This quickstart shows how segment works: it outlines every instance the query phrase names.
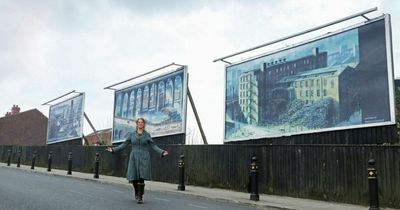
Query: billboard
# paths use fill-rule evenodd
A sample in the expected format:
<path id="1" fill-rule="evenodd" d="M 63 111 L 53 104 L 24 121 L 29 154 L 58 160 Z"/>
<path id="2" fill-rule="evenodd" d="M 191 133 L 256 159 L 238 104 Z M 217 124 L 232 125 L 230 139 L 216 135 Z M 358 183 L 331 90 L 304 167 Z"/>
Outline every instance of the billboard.
<path id="1" fill-rule="evenodd" d="M 226 80 L 225 87 L 225 111 L 224 142 L 231 141 L 273 137 L 288 136 L 295 134 L 309 133 L 352 128 L 394 124 L 393 76 L 390 31 L 390 20 L 388 16 L 383 16 L 367 23 L 333 33 L 249 60 L 226 66 L 225 73 Z"/>
<path id="2" fill-rule="evenodd" d="M 49 115 L 47 137 L 47 144 L 50 144 L 70 140 L 80 138 L 82 138 L 83 130 L 83 123 L 84 101 L 85 97 L 84 93 L 59 103 L 54 105 L 50 106 Z"/>
<path id="3" fill-rule="evenodd" d="M 128 132 L 134 131 L 136 125 L 135 120 L 140 117 L 146 119 L 146 130 L 154 137 L 176 134 L 185 132 L 186 118 L 187 68 L 183 67 L 173 71 L 145 81 L 139 84 L 136 84 L 121 90 L 115 91 L 114 102 L 113 138 L 112 143 L 120 142 Z"/>

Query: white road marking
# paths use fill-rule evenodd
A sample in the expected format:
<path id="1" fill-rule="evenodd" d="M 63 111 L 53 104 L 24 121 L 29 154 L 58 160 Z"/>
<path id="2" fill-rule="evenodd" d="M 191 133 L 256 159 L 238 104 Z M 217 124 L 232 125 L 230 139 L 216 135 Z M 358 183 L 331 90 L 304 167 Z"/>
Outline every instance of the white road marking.
<path id="1" fill-rule="evenodd" d="M 170 200 L 160 198 L 156 197 L 154 199 L 163 201 L 168 202 L 170 202 Z"/>
<path id="2" fill-rule="evenodd" d="M 122 191 L 112 189 L 111 191 L 119 193 L 125 193 Z"/>
<path id="3" fill-rule="evenodd" d="M 191 204 L 187 204 L 190 206 L 198 208 L 207 209 L 208 209 L 208 207 Z"/>

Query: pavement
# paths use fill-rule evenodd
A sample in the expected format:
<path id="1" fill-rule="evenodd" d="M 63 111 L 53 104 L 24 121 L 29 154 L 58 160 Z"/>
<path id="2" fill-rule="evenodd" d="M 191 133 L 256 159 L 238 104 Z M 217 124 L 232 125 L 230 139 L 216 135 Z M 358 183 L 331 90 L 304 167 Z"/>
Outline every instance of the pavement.
<path id="1" fill-rule="evenodd" d="M 340 203 L 320 201 L 316 200 L 304 199 L 282 196 L 278 196 L 262 194 L 259 195 L 259 201 L 254 201 L 250 200 L 250 193 L 238 192 L 229 190 L 214 188 L 209 188 L 187 185 L 185 185 L 185 191 L 179 191 L 176 184 L 152 181 L 146 181 L 146 190 L 168 193 L 187 195 L 191 196 L 195 196 L 227 202 L 245 204 L 261 209 L 276 210 L 366 210 L 370 208 L 367 206 L 363 206 Z M 84 173 L 72 171 L 72 175 L 67 175 L 67 171 L 63 170 L 52 169 L 51 172 L 47 172 L 47 168 L 37 167 L 33 170 L 28 165 L 21 165 L 19 169 L 38 173 L 82 179 L 118 185 L 130 185 L 125 178 L 119 177 L 100 175 L 98 179 L 93 178 L 93 174 Z M 14 165 L 8 166 L 4 163 L 0 163 L 0 167 L 9 167 L 18 168 Z M 390 208 L 381 208 L 381 210 L 395 210 Z"/>

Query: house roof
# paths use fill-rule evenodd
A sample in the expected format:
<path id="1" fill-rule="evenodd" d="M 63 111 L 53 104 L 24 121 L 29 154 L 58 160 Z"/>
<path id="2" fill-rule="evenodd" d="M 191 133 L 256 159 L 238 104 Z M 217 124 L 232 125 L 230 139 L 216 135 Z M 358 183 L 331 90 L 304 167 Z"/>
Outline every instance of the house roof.
<path id="1" fill-rule="evenodd" d="M 112 145 L 111 140 L 112 128 L 108 128 L 106 129 L 98 130 L 97 133 L 100 139 L 102 144 L 111 145 Z M 99 143 L 97 138 L 94 132 L 93 132 L 89 134 L 84 137 L 89 141 L 87 143 L 90 145 L 94 145 Z"/>
<path id="2" fill-rule="evenodd" d="M 32 109 L 27 111 L 12 115 L 0 118 L 0 145 L 18 145 L 25 146 L 42 145 L 46 145 L 47 127 L 48 118 L 36 109 Z"/>

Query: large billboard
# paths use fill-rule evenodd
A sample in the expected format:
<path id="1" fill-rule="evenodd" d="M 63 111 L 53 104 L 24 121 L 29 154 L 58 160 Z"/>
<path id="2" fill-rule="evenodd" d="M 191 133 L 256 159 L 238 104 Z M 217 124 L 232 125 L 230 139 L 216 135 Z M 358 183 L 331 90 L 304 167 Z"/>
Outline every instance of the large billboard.
<path id="1" fill-rule="evenodd" d="M 148 80 L 139 84 L 136 84 L 121 90 L 115 91 L 114 104 L 113 139 L 113 143 L 120 142 L 128 132 L 133 132 L 136 125 L 135 120 L 140 117 L 146 119 L 146 130 L 154 137 L 185 133 L 186 117 L 187 71 L 186 66 L 173 71 Z"/>
<path id="2" fill-rule="evenodd" d="M 394 112 L 392 59 L 390 31 L 390 19 L 387 15 L 366 23 L 345 29 L 339 32 L 330 34 L 246 61 L 226 66 L 225 111 L 224 142 L 232 141 L 285 136 L 296 134 L 309 133 L 351 128 L 395 124 Z"/>
<path id="3" fill-rule="evenodd" d="M 59 103 L 54 105 L 50 106 L 49 115 L 47 137 L 47 144 L 50 144 L 70 140 L 80 138 L 82 138 L 83 128 L 83 123 L 84 101 L 85 97 L 84 93 Z"/>

